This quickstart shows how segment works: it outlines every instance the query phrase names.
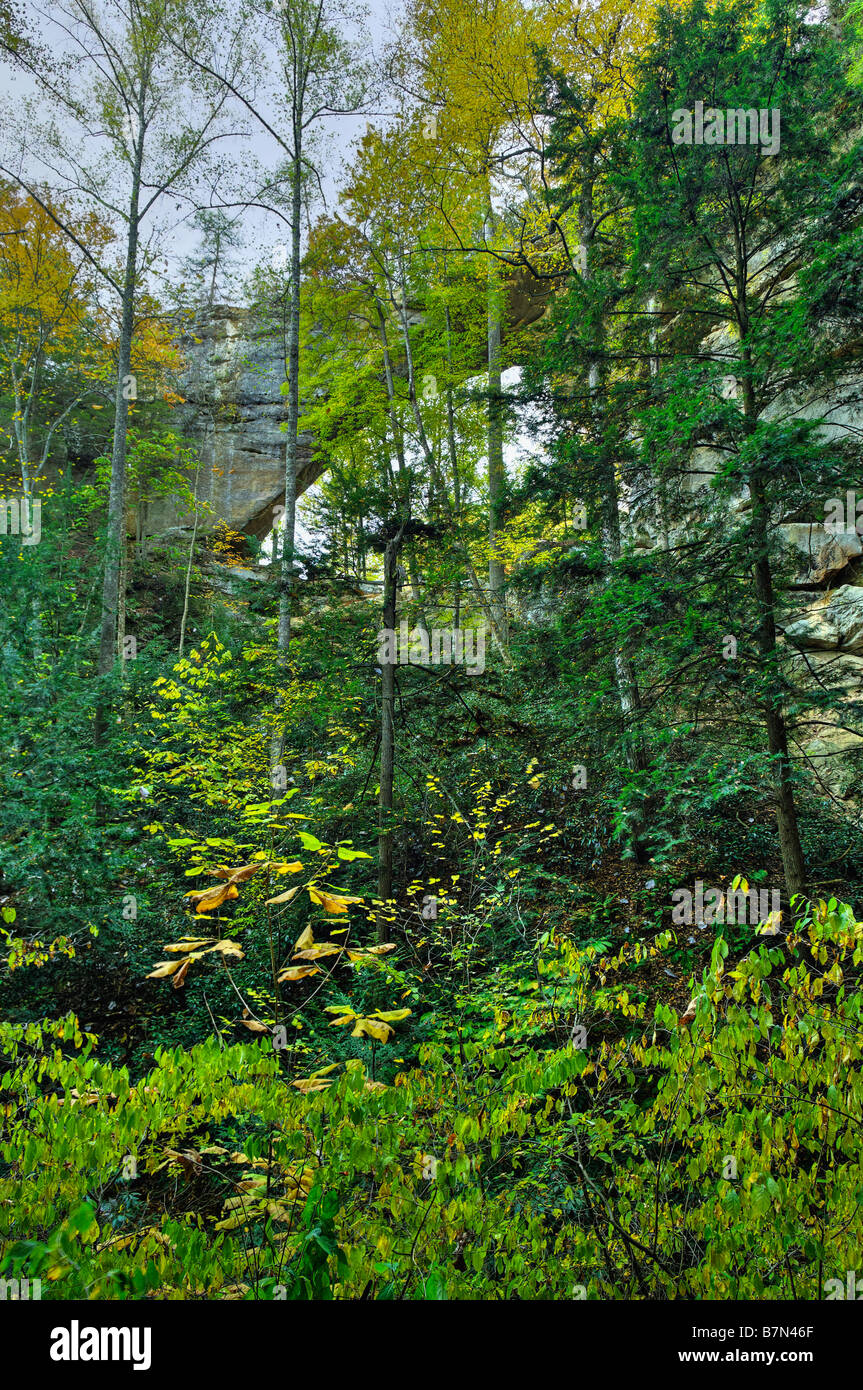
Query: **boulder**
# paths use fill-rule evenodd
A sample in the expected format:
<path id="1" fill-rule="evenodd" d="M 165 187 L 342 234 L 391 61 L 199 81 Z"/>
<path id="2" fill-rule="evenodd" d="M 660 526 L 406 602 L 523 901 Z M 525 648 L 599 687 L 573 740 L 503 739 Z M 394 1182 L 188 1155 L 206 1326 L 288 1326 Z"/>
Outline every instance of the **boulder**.
<path id="1" fill-rule="evenodd" d="M 799 522 L 781 525 L 776 528 L 776 536 L 789 547 L 797 562 L 797 572 L 792 581 L 795 585 L 809 587 L 821 584 L 844 570 L 850 562 L 863 554 L 863 544 L 855 529 L 831 534 L 823 525 L 816 523 Z"/>
<path id="2" fill-rule="evenodd" d="M 785 627 L 785 638 L 793 646 L 805 651 L 834 650 L 863 654 L 863 588 L 846 584 L 817 599 Z"/>

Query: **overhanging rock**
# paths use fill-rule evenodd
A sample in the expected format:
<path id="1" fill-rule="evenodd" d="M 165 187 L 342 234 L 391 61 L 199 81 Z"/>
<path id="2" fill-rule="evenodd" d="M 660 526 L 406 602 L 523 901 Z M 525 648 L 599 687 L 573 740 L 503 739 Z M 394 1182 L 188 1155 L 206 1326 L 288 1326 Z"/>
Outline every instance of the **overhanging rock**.
<path id="1" fill-rule="evenodd" d="M 201 515 L 199 526 L 209 532 L 222 521 L 235 531 L 263 538 L 272 528 L 275 508 L 284 502 L 285 436 L 281 426 L 287 419 L 286 401 L 280 389 L 285 379 L 285 345 L 283 336 L 272 327 L 263 326 L 250 310 L 228 306 L 214 306 L 178 339 L 184 362 L 176 387 L 186 403 L 176 408 L 175 429 L 200 443 L 201 459 L 197 495 L 211 510 Z M 325 461 L 313 456 L 311 435 L 300 435 L 297 474 L 298 495 L 305 491 L 325 470 Z M 169 498 L 149 505 L 145 529 L 152 535 L 191 520 L 179 514 Z"/>
<path id="2" fill-rule="evenodd" d="M 286 378 L 286 327 L 272 320 L 268 324 L 250 309 L 217 304 L 200 313 L 194 323 L 177 335 L 184 362 L 175 387 L 186 403 L 176 408 L 175 429 L 200 443 L 201 461 L 196 495 L 211 508 L 199 517 L 199 528 L 211 532 L 221 521 L 234 530 L 263 539 L 272 529 L 275 509 L 284 503 L 285 435 L 280 426 L 287 421 L 287 402 L 280 389 Z M 535 325 L 545 313 L 550 287 L 519 270 L 508 285 L 505 336 Z M 316 452 L 311 434 L 300 435 L 297 468 L 297 496 L 301 495 L 327 470 L 326 458 Z M 145 524 L 147 534 L 161 534 L 175 526 L 191 524 L 191 517 L 180 515 L 175 504 L 167 499 L 149 504 Z"/>

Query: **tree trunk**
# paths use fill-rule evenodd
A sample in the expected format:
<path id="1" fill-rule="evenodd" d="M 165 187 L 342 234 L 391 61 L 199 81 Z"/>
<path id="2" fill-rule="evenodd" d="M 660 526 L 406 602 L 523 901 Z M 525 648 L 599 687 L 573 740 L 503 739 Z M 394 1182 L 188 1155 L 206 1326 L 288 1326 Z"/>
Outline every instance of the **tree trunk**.
<path id="1" fill-rule="evenodd" d="M 648 761 L 641 733 L 634 725 L 641 702 L 639 689 L 633 665 L 627 653 L 620 647 L 616 647 L 613 656 L 615 679 L 621 716 L 625 758 L 631 772 L 637 774 L 647 769 Z M 621 557 L 619 494 L 614 461 L 603 452 L 601 480 L 601 539 L 603 554 L 609 568 Z M 584 170 L 579 202 L 579 232 L 581 244 L 581 276 L 588 281 L 592 269 L 595 228 L 594 223 L 594 173 L 592 167 Z M 592 411 L 596 412 L 600 402 L 602 379 L 600 364 L 598 359 L 589 364 L 588 382 Z M 630 829 L 632 849 L 637 859 L 644 857 L 641 839 L 644 827 L 643 813 L 636 811 Z M 601 421 L 596 419 L 595 424 L 598 435 L 602 429 Z"/>
<path id="2" fill-rule="evenodd" d="M 376 935 L 379 944 L 387 941 L 392 919 L 392 909 L 389 903 L 393 894 L 393 838 L 392 821 L 394 774 L 394 708 L 396 653 L 394 648 L 388 651 L 394 660 L 381 662 L 381 706 L 379 795 L 378 816 L 378 895 L 381 905 L 377 910 Z M 396 634 L 396 606 L 398 561 L 403 527 L 397 535 L 386 543 L 384 564 L 383 628 L 392 634 Z"/>
<path id="3" fill-rule="evenodd" d="M 390 426 L 400 479 L 406 478 L 403 434 L 398 421 L 395 405 L 394 382 L 386 326 L 386 320 L 381 303 L 377 299 L 376 304 L 378 317 L 379 333 L 382 347 Z M 413 547 L 409 546 L 407 551 L 409 576 L 411 581 L 412 600 L 417 610 L 419 626 L 430 636 L 430 631 L 424 605 L 418 568 Z M 409 516 L 411 507 L 411 498 L 399 496 L 399 506 L 406 507 Z"/>
<path id="4" fill-rule="evenodd" d="M 125 389 L 130 372 L 136 296 L 139 202 L 143 137 L 139 136 L 136 146 L 128 221 L 127 245 L 121 305 L 121 316 L 109 500 L 102 602 L 101 632 L 98 669 L 100 676 L 111 672 L 117 655 L 118 613 L 123 549 L 125 544 L 125 506 L 126 460 L 129 405 Z"/>
<path id="5" fill-rule="evenodd" d="M 277 644 L 278 661 L 275 724 L 271 740 L 270 757 L 271 771 L 280 765 L 284 754 L 285 732 L 281 724 L 290 640 L 297 497 L 296 474 L 298 443 L 299 399 L 299 364 L 302 190 L 301 179 L 302 116 L 294 111 L 295 150 L 291 178 L 291 255 L 287 366 L 288 402 L 287 436 L 285 451 L 285 498 L 282 531 L 279 594 L 279 614 Z"/>
<path id="6" fill-rule="evenodd" d="M 483 612 L 506 668 L 512 669 L 513 663 L 508 650 L 508 645 L 480 583 L 467 546 L 462 536 L 458 519 L 454 514 L 450 498 L 425 430 L 416 392 L 416 381 L 407 314 L 407 293 L 403 254 L 400 248 L 399 257 L 399 282 L 400 292 L 399 313 L 407 370 L 409 400 L 421 450 L 432 480 L 438 489 L 442 505 L 455 533 L 470 584 L 479 609 Z"/>
<path id="7" fill-rule="evenodd" d="M 200 466 L 200 457 L 199 455 L 194 484 L 194 517 L 192 537 L 191 537 L 184 589 L 184 604 L 181 623 L 178 654 L 181 659 L 183 655 L 185 635 L 189 606 L 191 575 L 198 523 L 199 512 L 197 495 L 199 482 Z"/>
<path id="8" fill-rule="evenodd" d="M 287 367 L 288 385 L 288 411 L 285 457 L 285 498 L 282 534 L 278 649 L 283 661 L 289 649 L 291 634 L 291 611 L 296 518 L 296 475 L 298 443 L 299 397 L 299 358 L 301 250 L 301 185 L 300 148 L 301 134 L 297 134 L 296 153 L 292 172 L 291 191 L 291 272 Z"/>
<path id="9" fill-rule="evenodd" d="M 488 411 L 487 434 L 489 513 L 489 595 L 490 605 L 504 638 L 508 641 L 508 630 L 505 594 L 505 569 L 498 551 L 498 534 L 502 527 L 501 509 L 505 479 L 503 452 L 503 436 L 501 387 L 501 313 L 494 273 L 490 270 L 488 294 Z"/>
<path id="10" fill-rule="evenodd" d="M 787 738 L 787 728 L 780 698 L 769 693 L 763 706 L 769 751 L 774 761 L 775 797 L 778 836 L 788 898 L 806 892 L 805 864 L 799 834 Z M 778 666 L 774 596 L 768 546 L 770 510 L 763 474 L 759 471 L 750 475 L 748 480 L 752 502 L 752 532 L 755 549 L 753 580 L 758 609 L 756 640 L 765 668 L 762 673 L 770 681 Z M 752 357 L 746 344 L 746 312 L 744 308 L 742 353 L 746 370 L 743 379 L 744 432 L 752 433 L 757 426 L 757 410 L 750 370 Z"/>

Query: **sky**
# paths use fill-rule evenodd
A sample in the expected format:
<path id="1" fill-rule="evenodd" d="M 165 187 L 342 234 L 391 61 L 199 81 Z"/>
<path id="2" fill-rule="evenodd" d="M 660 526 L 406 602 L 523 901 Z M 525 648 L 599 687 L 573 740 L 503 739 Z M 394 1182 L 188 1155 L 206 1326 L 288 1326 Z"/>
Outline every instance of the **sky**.
<path id="1" fill-rule="evenodd" d="M 18 170 L 35 184 L 44 181 L 56 187 L 58 172 L 62 170 L 65 148 L 73 146 L 74 123 L 58 121 L 59 151 L 50 157 L 36 135 L 36 118 L 22 117 L 27 102 L 36 100 L 39 86 L 29 74 L 3 68 L 0 96 L 0 150 L 4 167 Z M 321 121 L 322 141 L 317 157 L 324 199 L 310 209 L 312 218 L 335 205 L 344 172 L 356 144 L 370 122 L 378 124 L 386 120 L 386 107 L 380 102 L 357 116 L 331 116 Z M 242 284 L 254 267 L 262 262 L 284 267 L 287 252 L 286 225 L 275 216 L 257 207 L 236 212 L 243 239 L 234 256 L 234 275 L 227 298 L 242 303 Z M 177 281 L 184 260 L 198 248 L 198 236 L 190 224 L 193 210 L 189 203 L 167 196 L 155 207 L 151 225 L 158 230 L 162 282 Z M 283 156 L 276 141 L 250 116 L 248 134 L 226 140 L 219 145 L 220 168 L 235 167 L 234 190 L 226 198 L 239 201 L 249 193 L 252 166 L 272 170 Z M 403 0 L 370 0 L 367 10 L 366 30 L 378 70 L 382 69 L 384 53 L 396 36 Z M 504 452 L 507 468 L 511 472 L 533 447 L 526 433 L 520 430 Z M 60 60 L 74 50 L 66 29 L 44 24 L 40 30 L 56 47 L 52 50 Z M 87 159 L 93 160 L 110 147 L 96 126 L 80 140 L 79 149 Z M 39 13 L 61 17 L 64 9 L 73 10 L 77 0 L 48 0 Z M 97 13 L 110 15 L 115 12 L 117 0 L 96 0 Z M 514 368 L 504 379 L 506 385 L 514 385 L 520 373 Z M 311 538 L 301 522 L 300 546 Z M 107 166 L 105 189 L 110 194 L 111 166 Z M 175 120 L 175 112 L 168 112 L 168 122 Z M 118 203 L 124 201 L 118 185 Z M 50 105 L 42 109 L 50 115 Z"/>
<path id="2" fill-rule="evenodd" d="M 38 101 L 38 87 L 34 77 L 6 63 L 0 69 L 0 163 L 34 180 L 56 186 L 63 155 L 49 159 L 34 132 L 34 121 L 23 117 L 25 103 Z M 356 142 L 365 131 L 368 122 L 386 119 L 380 104 L 357 116 L 324 117 L 320 123 L 321 145 L 318 160 L 323 198 L 310 209 L 313 218 L 335 204 L 341 179 Z M 249 133 L 242 138 L 225 140 L 219 144 L 219 162 L 225 171 L 232 162 L 238 171 L 230 194 L 224 182 L 226 201 L 238 202 L 251 191 L 247 171 L 255 164 L 265 170 L 273 169 L 284 156 L 278 145 L 252 117 L 247 117 Z M 239 283 L 261 260 L 278 262 L 286 244 L 286 225 L 276 216 L 257 208 L 227 208 L 229 215 L 236 213 L 244 241 L 235 256 Z M 166 196 L 154 211 L 166 276 L 175 275 L 184 257 L 195 251 L 199 237 L 190 225 L 193 208 Z M 383 53 L 397 32 L 401 0 L 369 0 L 365 27 L 377 70 L 381 69 Z M 69 26 L 33 21 L 50 51 L 60 60 L 76 50 L 64 31 Z M 62 18 L 63 10 L 74 10 L 75 0 L 48 0 L 44 6 L 24 5 L 28 13 Z M 44 103 L 42 112 L 53 117 L 63 138 L 72 148 L 75 125 Z M 80 147 L 88 158 L 96 158 L 106 143 L 95 136 L 81 141 Z M 96 11 L 109 15 L 115 10 L 116 0 L 97 0 Z M 32 148 L 22 155 L 22 134 Z"/>

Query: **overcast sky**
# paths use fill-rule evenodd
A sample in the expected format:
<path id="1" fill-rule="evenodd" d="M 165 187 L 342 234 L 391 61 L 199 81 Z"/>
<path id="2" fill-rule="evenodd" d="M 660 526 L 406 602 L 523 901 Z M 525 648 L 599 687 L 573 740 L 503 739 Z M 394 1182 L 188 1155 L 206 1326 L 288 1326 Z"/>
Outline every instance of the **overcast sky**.
<path id="1" fill-rule="evenodd" d="M 3 165 L 29 178 L 57 187 L 60 181 L 41 159 L 37 140 L 31 153 L 21 160 L 22 140 L 33 139 L 34 127 L 22 122 L 21 135 L 15 130 L 27 100 L 37 97 L 37 83 L 26 73 L 5 64 L 0 68 L 0 145 Z M 310 209 L 312 219 L 334 205 L 347 163 L 368 122 L 379 123 L 387 118 L 381 104 L 359 116 L 324 118 L 318 128 L 323 148 L 316 155 L 326 204 L 319 202 Z M 222 186 L 223 196 L 238 200 L 250 193 L 253 178 L 244 179 L 246 167 L 272 171 L 284 158 L 284 152 L 253 118 L 245 116 L 250 132 L 241 139 L 223 140 L 219 146 L 219 160 L 226 170 L 233 163 L 238 171 L 233 192 L 229 194 L 226 181 Z M 240 279 L 261 261 L 279 257 L 286 242 L 287 227 L 278 217 L 254 207 L 237 214 L 244 242 L 235 257 Z M 192 208 L 167 197 L 154 212 L 161 231 L 160 246 L 168 260 L 167 273 L 174 276 L 183 257 L 195 249 L 198 237 L 190 225 Z M 383 53 L 396 35 L 403 0 L 367 0 L 366 30 L 379 72 Z M 59 57 L 72 47 L 57 27 L 45 22 L 37 26 Z M 58 117 L 47 102 L 42 105 L 43 113 Z M 55 7 L 48 3 L 40 13 L 50 16 Z M 93 155 L 102 141 L 91 141 Z M 62 113 L 58 120 L 61 130 L 65 129 Z M 110 0 L 104 9 L 110 13 Z"/>

